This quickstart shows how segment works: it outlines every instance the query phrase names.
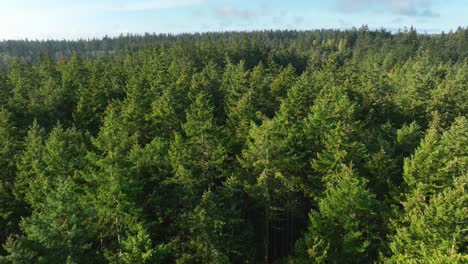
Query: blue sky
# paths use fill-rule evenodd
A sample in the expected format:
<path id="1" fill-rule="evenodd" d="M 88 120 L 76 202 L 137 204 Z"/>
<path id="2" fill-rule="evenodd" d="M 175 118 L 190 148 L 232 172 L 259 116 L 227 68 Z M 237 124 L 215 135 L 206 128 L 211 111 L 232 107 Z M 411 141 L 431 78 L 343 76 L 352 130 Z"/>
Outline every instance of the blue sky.
<path id="1" fill-rule="evenodd" d="M 392 30 L 412 25 L 422 32 L 433 33 L 455 29 L 459 26 L 468 26 L 468 0 L 262 0 L 88 0 L 0 0 L 0 39 L 70 39 L 109 36 L 130 33 L 171 33 L 241 30 L 276 29 L 348 28 L 365 24 L 372 28 L 382 27 Z"/>

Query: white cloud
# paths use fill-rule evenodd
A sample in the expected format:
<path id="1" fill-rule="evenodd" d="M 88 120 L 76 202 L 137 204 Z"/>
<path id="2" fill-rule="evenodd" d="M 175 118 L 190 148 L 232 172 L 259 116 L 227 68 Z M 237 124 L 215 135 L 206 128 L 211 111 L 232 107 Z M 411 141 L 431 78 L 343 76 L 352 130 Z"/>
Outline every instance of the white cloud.
<path id="1" fill-rule="evenodd" d="M 106 9 L 120 11 L 141 11 L 146 10 L 163 9 L 181 7 L 196 5 L 204 3 L 209 0 L 150 0 L 145 1 L 136 1 L 118 4 L 116 5 L 108 5 Z"/>
<path id="2" fill-rule="evenodd" d="M 255 18 L 257 15 L 254 11 L 245 9 L 239 9 L 227 6 L 222 8 L 216 9 L 214 10 L 217 17 L 223 19 L 233 19 L 238 18 L 243 19 L 247 19 L 247 20 Z"/>
<path id="3" fill-rule="evenodd" d="M 432 0 L 337 0 L 336 4 L 337 10 L 346 13 L 358 13 L 364 11 L 374 11 L 394 14 L 395 15 L 427 17 L 437 17 L 440 15 L 438 13 L 432 10 Z"/>

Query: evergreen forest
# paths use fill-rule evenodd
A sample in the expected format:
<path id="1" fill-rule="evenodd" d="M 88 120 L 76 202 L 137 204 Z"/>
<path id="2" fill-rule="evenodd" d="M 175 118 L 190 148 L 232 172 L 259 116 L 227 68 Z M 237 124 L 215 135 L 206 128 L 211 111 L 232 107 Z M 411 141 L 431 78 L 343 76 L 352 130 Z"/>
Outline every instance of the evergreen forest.
<path id="1" fill-rule="evenodd" d="M 345 30 L 221 32 L 171 35 L 167 34 L 126 35 L 84 40 L 21 40 L 0 42 L 0 263 L 179 263 L 264 263 L 287 264 L 320 263 L 468 263 L 468 27 L 439 34 L 423 34 L 412 28 L 393 32 L 362 27 Z"/>

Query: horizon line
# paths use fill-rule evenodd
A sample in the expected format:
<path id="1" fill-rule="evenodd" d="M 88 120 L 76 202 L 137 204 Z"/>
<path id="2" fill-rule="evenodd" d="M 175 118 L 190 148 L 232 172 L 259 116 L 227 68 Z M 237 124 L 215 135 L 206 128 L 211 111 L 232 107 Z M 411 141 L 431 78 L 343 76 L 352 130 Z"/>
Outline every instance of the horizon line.
<path id="1" fill-rule="evenodd" d="M 43 42 L 66 41 L 70 42 L 79 41 L 85 41 L 104 40 L 105 38 L 116 39 L 123 37 L 143 37 L 147 35 L 154 36 L 174 36 L 212 34 L 237 33 L 250 33 L 274 31 L 286 31 L 307 32 L 312 31 L 333 30 L 346 32 L 347 31 L 358 31 L 365 27 L 367 27 L 369 31 L 386 31 L 389 33 L 394 34 L 403 33 L 412 29 L 416 31 L 417 34 L 426 35 L 437 35 L 446 33 L 455 32 L 461 29 L 467 29 L 468 26 L 458 26 L 454 29 L 447 30 L 435 29 L 430 29 L 424 28 L 419 30 L 413 25 L 396 28 L 394 27 L 370 27 L 364 24 L 358 27 L 355 26 L 349 27 L 310 28 L 310 29 L 299 28 L 295 29 L 291 28 L 271 28 L 259 29 L 237 30 L 190 31 L 184 32 L 126 32 L 104 33 L 80 33 L 83 35 L 89 35 L 88 37 L 84 36 L 70 37 L 40 37 L 30 38 L 26 37 L 22 38 L 8 38 L 2 39 L 0 36 L 0 43 L 5 42 L 23 41 L 38 42 Z"/>

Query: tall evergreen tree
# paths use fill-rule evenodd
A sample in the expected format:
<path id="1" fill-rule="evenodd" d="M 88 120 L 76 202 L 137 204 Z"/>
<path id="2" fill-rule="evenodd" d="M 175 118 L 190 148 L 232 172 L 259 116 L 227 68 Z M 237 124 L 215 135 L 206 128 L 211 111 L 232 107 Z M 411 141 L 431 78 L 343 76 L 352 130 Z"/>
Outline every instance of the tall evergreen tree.
<path id="1" fill-rule="evenodd" d="M 183 134 L 176 134 L 175 138 L 171 146 L 169 154 L 174 172 L 174 182 L 184 185 L 195 197 L 199 197 L 206 190 L 214 188 L 221 182 L 223 176 L 223 165 L 226 159 L 226 151 L 223 147 L 218 128 L 214 124 L 210 97 L 204 92 L 200 92 L 195 99 L 186 114 L 186 122 L 182 126 Z"/>
<path id="2" fill-rule="evenodd" d="M 11 115 L 5 108 L 1 107 L 0 110 L 0 231 L 0 243 L 3 244 L 6 240 L 9 234 L 16 232 L 20 214 L 20 206 L 14 195 L 14 185 L 17 173 L 15 161 L 19 150 L 19 143 L 16 136 L 17 130 L 11 121 Z"/>
<path id="3" fill-rule="evenodd" d="M 304 263 L 308 262 L 319 263 L 358 263 L 369 262 L 377 257 L 379 240 L 378 235 L 379 221 L 378 211 L 379 205 L 374 196 L 366 187 L 366 181 L 355 173 L 351 167 L 343 166 L 340 170 L 328 178 L 337 178 L 336 183 L 327 187 L 323 197 L 318 200 L 318 211 L 312 210 L 309 216 L 310 220 L 310 225 L 303 241 L 297 244 L 297 258 L 292 260 L 293 263 Z"/>
<path id="4" fill-rule="evenodd" d="M 437 121 L 433 122 L 417 150 L 412 157 L 405 160 L 403 177 L 408 188 L 404 204 L 404 214 L 390 245 L 393 253 L 390 260 L 394 262 L 407 261 L 417 258 L 421 258 L 428 261 L 448 263 L 452 261 L 462 261 L 466 254 L 463 239 L 463 222 L 467 220 L 463 213 L 463 207 L 466 202 L 464 188 L 466 184 L 467 152 L 467 128 L 465 116 L 456 119 L 448 131 L 442 132 Z"/>
<path id="5" fill-rule="evenodd" d="M 137 143 L 138 135 L 131 133 L 124 123 L 116 106 L 110 105 L 106 111 L 104 123 L 97 137 L 92 141 L 98 153 L 89 153 L 88 157 L 91 163 L 86 180 L 89 187 L 86 191 L 88 203 L 93 204 L 96 212 L 96 231 L 98 238 L 96 248 L 99 255 L 104 256 L 109 260 L 118 262 L 122 261 L 124 250 L 123 241 L 141 231 L 136 229 L 141 220 L 139 216 L 142 208 L 136 204 L 142 194 L 142 182 L 135 169 L 128 154 Z"/>

